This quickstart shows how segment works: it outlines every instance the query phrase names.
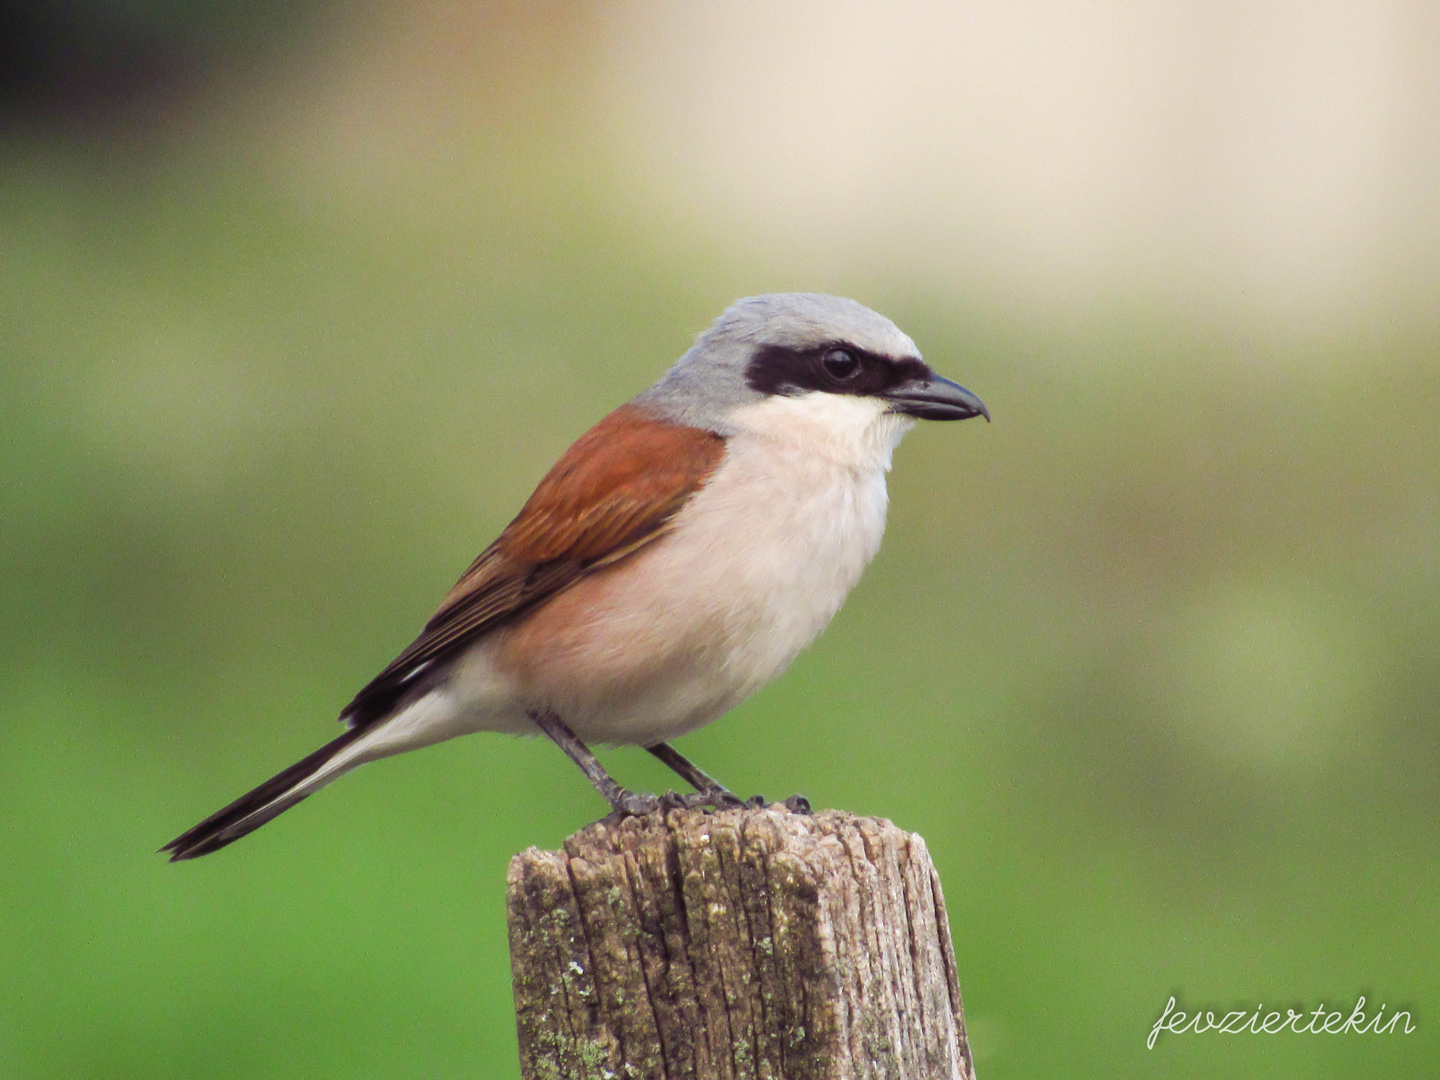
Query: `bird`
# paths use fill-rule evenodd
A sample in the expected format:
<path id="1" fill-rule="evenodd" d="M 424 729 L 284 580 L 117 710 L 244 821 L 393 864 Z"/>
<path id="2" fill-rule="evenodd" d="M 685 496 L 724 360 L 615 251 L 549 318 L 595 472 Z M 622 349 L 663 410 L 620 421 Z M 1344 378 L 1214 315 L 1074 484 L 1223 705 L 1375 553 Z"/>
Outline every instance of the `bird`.
<path id="1" fill-rule="evenodd" d="M 719 717 L 779 675 L 825 628 L 880 547 L 889 502 L 885 479 L 897 444 L 917 420 L 991 419 L 977 395 L 932 371 L 913 341 L 890 320 L 852 299 L 817 293 L 777 293 L 743 298 L 729 306 L 656 383 L 610 413 L 576 441 L 544 476 L 519 513 L 465 571 L 418 636 L 341 711 L 343 734 L 164 845 L 172 861 L 191 859 L 226 847 L 361 764 L 478 731 L 549 736 L 580 768 L 617 816 L 644 815 L 669 802 L 693 808 L 746 805 L 669 744 Z M 693 795 L 656 797 L 620 787 L 586 744 L 641 745 L 695 789 Z M 790 809 L 809 807 L 795 796 Z"/>

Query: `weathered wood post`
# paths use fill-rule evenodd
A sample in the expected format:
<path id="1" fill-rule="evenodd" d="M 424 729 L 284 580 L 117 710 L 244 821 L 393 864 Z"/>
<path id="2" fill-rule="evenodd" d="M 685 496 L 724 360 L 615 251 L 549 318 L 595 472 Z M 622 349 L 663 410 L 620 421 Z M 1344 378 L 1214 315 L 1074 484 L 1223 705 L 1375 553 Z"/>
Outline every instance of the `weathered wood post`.
<path id="1" fill-rule="evenodd" d="M 566 839 L 563 851 L 528 850 L 512 859 L 508 876 L 509 928 L 522 1076 L 527 1080 L 598 1080 L 640 1078 L 712 1080 L 974 1080 L 941 885 L 923 841 L 886 821 L 831 811 L 799 816 L 777 806 L 759 810 L 671 811 L 588 827 Z"/>

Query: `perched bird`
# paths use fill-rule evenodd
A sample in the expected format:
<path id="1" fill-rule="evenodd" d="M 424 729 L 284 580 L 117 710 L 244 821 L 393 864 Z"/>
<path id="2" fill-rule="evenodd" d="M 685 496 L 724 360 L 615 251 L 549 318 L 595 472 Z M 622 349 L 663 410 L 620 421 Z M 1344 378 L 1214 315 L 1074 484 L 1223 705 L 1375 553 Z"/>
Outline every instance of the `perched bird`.
<path id="1" fill-rule="evenodd" d="M 695 795 L 670 797 L 690 806 L 738 804 L 737 799 L 668 745 L 670 740 L 708 724 L 780 674 L 829 622 L 880 546 L 888 501 L 885 480 L 894 448 L 916 419 L 957 420 L 989 414 L 976 395 L 930 370 L 912 340 L 887 319 L 850 299 L 798 293 L 755 296 L 733 304 L 654 385 L 601 420 L 560 457 L 515 518 L 459 579 L 417 639 L 359 693 L 341 714 L 345 733 L 167 844 L 173 862 L 213 852 L 252 831 L 357 765 L 472 732 L 545 733 L 570 755 L 617 813 L 645 814 L 661 801 L 620 788 L 589 751 L 586 742 L 642 745 L 697 789 Z"/>

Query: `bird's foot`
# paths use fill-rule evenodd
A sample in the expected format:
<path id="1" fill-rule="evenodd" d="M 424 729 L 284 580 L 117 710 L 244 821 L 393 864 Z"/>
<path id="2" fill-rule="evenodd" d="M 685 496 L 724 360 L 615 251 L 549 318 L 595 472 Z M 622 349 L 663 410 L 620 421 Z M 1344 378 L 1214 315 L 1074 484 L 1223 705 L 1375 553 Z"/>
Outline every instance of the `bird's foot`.
<path id="1" fill-rule="evenodd" d="M 726 789 L 716 788 L 703 791 L 684 797 L 689 808 L 710 806 L 719 809 L 764 809 L 772 804 L 762 795 L 755 795 L 743 801 Z M 797 794 L 788 798 L 778 805 L 783 806 L 789 812 L 802 815 L 809 815 L 813 812 L 809 801 L 802 795 Z"/>
<path id="2" fill-rule="evenodd" d="M 617 819 L 633 816 L 645 816 L 663 807 L 663 799 L 652 794 L 636 793 L 617 786 L 605 794 L 612 808 L 611 817 Z"/>
<path id="3" fill-rule="evenodd" d="M 725 788 L 715 785 L 680 797 L 687 809 L 711 808 L 716 809 L 730 809 L 745 806 L 744 802 Z"/>
<path id="4" fill-rule="evenodd" d="M 644 816 L 657 811 L 705 809 L 763 809 L 771 804 L 763 796 L 758 794 L 743 800 L 725 788 L 717 786 L 686 794 L 669 791 L 659 796 L 632 792 L 618 786 L 606 795 L 612 805 L 612 812 L 606 819 L 616 822 L 632 816 Z M 777 804 L 794 814 L 809 815 L 813 812 L 809 801 L 803 795 L 796 794 Z"/>

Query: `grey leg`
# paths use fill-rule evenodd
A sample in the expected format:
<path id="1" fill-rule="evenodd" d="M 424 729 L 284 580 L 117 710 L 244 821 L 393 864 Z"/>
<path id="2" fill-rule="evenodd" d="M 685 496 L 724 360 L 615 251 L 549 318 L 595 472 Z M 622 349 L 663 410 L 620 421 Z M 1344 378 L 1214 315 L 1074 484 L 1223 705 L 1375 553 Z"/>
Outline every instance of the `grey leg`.
<path id="1" fill-rule="evenodd" d="M 717 808 L 735 807 L 763 808 L 766 804 L 764 797 L 757 795 L 748 800 L 742 800 L 720 784 L 665 742 L 647 748 L 654 756 L 673 770 L 696 789 L 696 795 L 683 797 L 686 806 L 713 806 Z M 800 802 L 791 806 L 792 800 L 787 800 L 786 806 L 794 812 L 808 812 L 808 802 L 804 811 L 799 810 L 799 803 L 804 803 L 803 797 L 795 796 Z"/>
<path id="2" fill-rule="evenodd" d="M 664 742 L 645 748 L 654 756 L 677 774 L 694 788 L 698 794 L 706 796 L 711 800 L 711 805 L 720 806 L 726 805 L 735 806 L 741 805 L 741 800 L 725 788 L 669 745 Z"/>
<path id="3" fill-rule="evenodd" d="M 647 748 L 654 756 L 669 767 L 697 790 L 696 796 L 683 797 L 687 806 L 742 807 L 760 809 L 766 805 L 766 799 L 758 795 L 742 801 L 665 742 Z M 794 795 L 784 801 L 784 806 L 793 813 L 808 815 L 812 812 L 808 801 L 803 795 Z"/>
<path id="4" fill-rule="evenodd" d="M 532 721 L 574 761 L 596 789 L 618 814 L 643 816 L 659 808 L 660 800 L 654 795 L 636 794 L 618 785 L 584 744 L 558 716 L 551 712 L 531 711 L 529 715 Z"/>

